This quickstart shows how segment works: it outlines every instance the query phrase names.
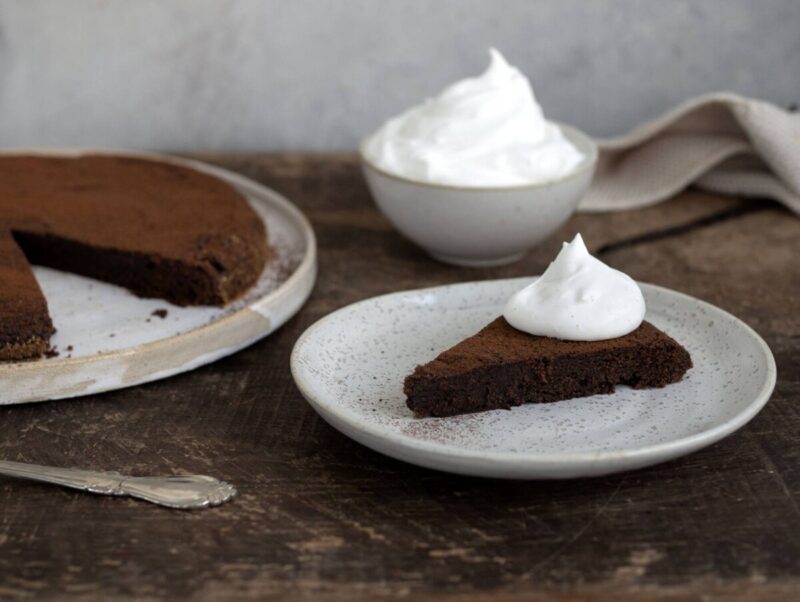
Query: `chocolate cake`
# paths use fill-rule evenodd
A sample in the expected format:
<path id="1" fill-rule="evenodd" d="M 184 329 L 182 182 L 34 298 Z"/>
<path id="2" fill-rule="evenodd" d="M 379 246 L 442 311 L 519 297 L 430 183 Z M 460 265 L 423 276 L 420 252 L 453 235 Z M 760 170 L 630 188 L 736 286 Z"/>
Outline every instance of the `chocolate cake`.
<path id="1" fill-rule="evenodd" d="M 0 360 L 17 360 L 42 356 L 54 331 L 44 297 L 32 273 L 30 263 L 47 266 L 122 286 L 139 296 L 163 298 L 178 305 L 223 305 L 243 294 L 258 278 L 269 256 L 265 225 L 241 194 L 225 182 L 192 169 L 144 159 L 87 154 L 78 158 L 56 158 L 40 156 L 0 156 Z"/>
<path id="2" fill-rule="evenodd" d="M 578 397 L 612 393 L 618 383 L 637 388 L 661 387 L 680 380 L 692 364 L 689 353 L 673 339 L 646 321 L 628 335 L 613 339 L 590 342 L 578 342 L 531 335 L 515 329 L 501 316 L 477 333 L 443 352 L 429 363 L 419 366 L 405 380 L 404 389 L 408 407 L 418 416 L 447 416 L 496 409 L 506 409 L 528 402 L 550 402 Z"/>

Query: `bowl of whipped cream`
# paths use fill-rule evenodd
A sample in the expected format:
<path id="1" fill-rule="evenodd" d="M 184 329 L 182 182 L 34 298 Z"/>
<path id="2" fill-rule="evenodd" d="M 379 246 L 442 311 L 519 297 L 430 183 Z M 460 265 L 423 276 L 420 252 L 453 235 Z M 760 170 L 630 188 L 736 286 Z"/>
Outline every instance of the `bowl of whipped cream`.
<path id="1" fill-rule="evenodd" d="M 438 95 L 392 118 L 360 144 L 360 153 L 366 180 L 377 206 L 402 234 L 437 259 L 452 264 L 477 267 L 510 263 L 519 259 L 531 248 L 549 236 L 571 216 L 592 180 L 598 150 L 593 140 L 578 129 L 546 119 L 526 76 L 508 63 L 496 49 L 490 49 L 491 63 L 482 75 L 453 83 Z"/>

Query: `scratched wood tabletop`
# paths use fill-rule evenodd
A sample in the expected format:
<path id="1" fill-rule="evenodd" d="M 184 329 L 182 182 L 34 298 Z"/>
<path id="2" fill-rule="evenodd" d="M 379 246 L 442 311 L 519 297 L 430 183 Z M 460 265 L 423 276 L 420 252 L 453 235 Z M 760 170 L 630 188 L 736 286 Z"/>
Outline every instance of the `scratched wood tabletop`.
<path id="1" fill-rule="evenodd" d="M 399 236 L 374 208 L 352 155 L 202 155 L 281 191 L 308 215 L 319 238 L 319 278 L 312 296 L 300 313 L 272 336 L 231 357 L 192 372 L 155 383 L 96 396 L 0 409 L 0 459 L 115 470 L 135 474 L 186 472 L 212 474 L 237 484 L 241 494 L 233 503 L 201 512 L 170 511 L 132 500 L 99 497 L 22 481 L 0 479 L 0 598 L 96 600 L 376 599 L 471 600 L 800 600 L 800 220 L 771 202 L 728 198 L 691 191 L 654 208 L 624 213 L 576 215 L 560 232 L 513 266 L 472 270 L 437 264 Z M 579 230 L 600 258 L 634 277 L 700 297 L 742 318 L 764 337 L 775 354 L 779 377 L 771 402 L 749 425 L 714 447 L 666 464 L 618 476 L 563 482 L 505 482 L 453 476 L 402 464 L 354 443 L 325 424 L 301 398 L 289 374 L 290 349 L 305 328 L 329 312 L 349 303 L 391 291 L 470 280 L 540 274 L 563 240 Z"/>

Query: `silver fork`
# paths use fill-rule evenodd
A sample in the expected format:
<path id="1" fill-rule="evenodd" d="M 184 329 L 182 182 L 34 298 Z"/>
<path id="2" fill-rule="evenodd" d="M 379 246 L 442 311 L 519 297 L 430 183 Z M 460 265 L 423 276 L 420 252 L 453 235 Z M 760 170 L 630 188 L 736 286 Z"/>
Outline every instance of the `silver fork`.
<path id="1" fill-rule="evenodd" d="M 116 472 L 104 472 L 43 466 L 32 464 L 4 461 L 0 461 L 0 475 L 26 479 L 67 487 L 98 494 L 118 496 L 129 496 L 170 508 L 189 509 L 205 508 L 222 504 L 234 497 L 237 492 L 233 485 L 208 476 L 192 475 L 157 477 L 136 477 L 126 476 Z"/>

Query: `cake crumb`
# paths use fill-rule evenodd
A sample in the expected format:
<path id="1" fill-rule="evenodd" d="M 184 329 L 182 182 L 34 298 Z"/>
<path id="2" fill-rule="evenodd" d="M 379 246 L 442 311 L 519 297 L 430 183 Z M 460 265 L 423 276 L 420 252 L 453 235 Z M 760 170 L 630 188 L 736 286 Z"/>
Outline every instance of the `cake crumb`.
<path id="1" fill-rule="evenodd" d="M 166 318 L 168 314 L 168 310 L 166 309 L 161 308 L 154 310 L 151 314 L 151 316 L 155 316 L 160 318 L 162 319 Z"/>
<path id="2" fill-rule="evenodd" d="M 48 358 L 51 358 L 56 357 L 60 355 L 60 353 L 57 348 L 57 346 L 53 346 L 44 352 L 44 356 Z"/>
<path id="3" fill-rule="evenodd" d="M 68 345 L 66 348 L 66 351 L 69 352 L 73 351 L 73 349 L 74 349 L 72 345 Z"/>

